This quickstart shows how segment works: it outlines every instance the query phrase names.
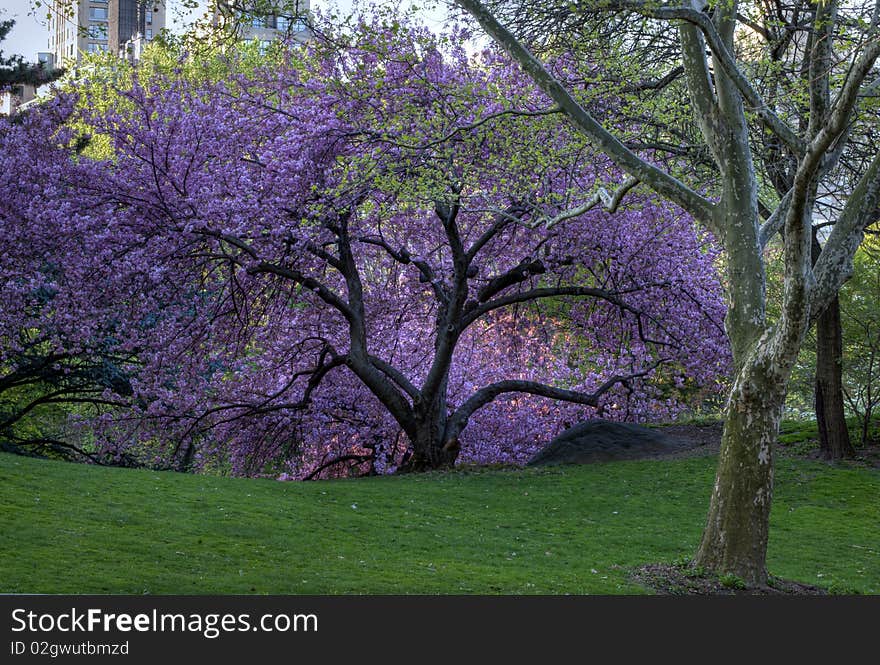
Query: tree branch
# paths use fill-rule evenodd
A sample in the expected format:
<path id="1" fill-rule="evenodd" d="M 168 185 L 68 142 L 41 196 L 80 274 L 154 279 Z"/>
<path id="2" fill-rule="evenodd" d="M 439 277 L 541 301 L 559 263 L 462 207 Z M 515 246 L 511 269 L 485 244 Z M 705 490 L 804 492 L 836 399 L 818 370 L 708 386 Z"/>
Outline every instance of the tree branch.
<path id="1" fill-rule="evenodd" d="M 624 295 L 627 291 L 615 292 L 589 287 L 543 287 L 511 294 L 484 303 L 468 310 L 462 317 L 459 330 L 463 331 L 477 320 L 489 312 L 513 304 L 546 298 L 567 296 L 580 297 L 592 297 L 609 303 L 636 316 L 640 338 L 645 342 L 661 345 L 669 345 L 668 343 L 649 338 L 644 332 L 642 318 L 646 317 L 672 338 L 676 343 L 680 343 L 678 339 L 667 330 L 662 322 L 625 302 L 620 296 Z M 662 284 L 656 284 L 648 286 L 662 286 Z"/>
<path id="2" fill-rule="evenodd" d="M 471 246 L 466 253 L 466 257 L 468 264 L 473 261 L 479 251 L 510 223 L 518 223 L 522 221 L 522 217 L 529 212 L 529 208 L 522 204 L 514 204 L 503 210 L 497 210 L 493 211 L 496 215 L 496 220 Z"/>
<path id="3" fill-rule="evenodd" d="M 430 285 L 438 301 L 444 303 L 448 302 L 448 295 L 444 290 L 441 283 L 436 280 L 433 270 L 429 264 L 423 259 L 419 257 L 414 257 L 404 248 L 395 251 L 383 238 L 372 236 L 362 236 L 357 238 L 357 242 L 377 246 L 385 250 L 387 254 L 396 261 L 404 265 L 411 264 L 415 266 L 419 271 L 419 281 Z"/>
<path id="4" fill-rule="evenodd" d="M 303 478 L 303 481 L 308 481 L 312 480 L 323 471 L 332 466 L 348 461 L 353 461 L 362 462 L 369 461 L 374 456 L 371 454 L 365 454 L 361 455 L 355 454 L 347 454 L 332 459 L 327 462 L 322 464 Z"/>
<path id="5" fill-rule="evenodd" d="M 409 144 L 396 141 L 374 132 L 359 132 L 367 135 L 372 140 L 396 147 L 412 150 L 422 150 L 444 144 L 448 142 L 460 134 L 472 131 L 491 121 L 507 116 L 534 118 L 558 114 L 564 112 L 557 105 L 546 109 L 532 111 L 509 109 L 488 115 L 472 123 L 456 127 L 440 138 L 421 144 Z"/>
<path id="6" fill-rule="evenodd" d="M 485 302 L 507 288 L 527 280 L 533 275 L 546 273 L 546 269 L 543 263 L 539 260 L 532 260 L 524 259 L 520 264 L 504 273 L 491 279 L 488 284 L 481 289 L 477 295 L 478 302 Z"/>
<path id="7" fill-rule="evenodd" d="M 555 387 L 527 380 L 507 380 L 496 382 L 477 391 L 460 406 L 451 417 L 445 435 L 447 440 L 454 440 L 465 428 L 470 417 L 479 409 L 493 401 L 502 394 L 511 393 L 524 393 L 594 407 L 598 406 L 600 398 L 618 384 L 626 385 L 631 381 L 649 374 L 669 359 L 661 359 L 645 369 L 625 376 L 615 375 L 610 378 L 592 393 L 585 393 Z"/>
<path id="8" fill-rule="evenodd" d="M 763 249 L 770 240 L 782 227 L 787 215 L 788 209 L 791 204 L 793 191 L 789 190 L 784 196 L 768 219 L 764 221 L 759 231 L 759 239 L 760 245 Z"/>
<path id="9" fill-rule="evenodd" d="M 649 90 L 659 90 L 667 86 L 674 81 L 684 73 L 684 68 L 680 66 L 675 67 L 662 77 L 654 80 L 645 81 L 635 84 L 622 86 L 619 90 L 623 93 L 631 93 Z M 612 83 L 615 80 L 611 79 Z"/>
<path id="10" fill-rule="evenodd" d="M 700 195 L 672 176 L 637 156 L 596 121 L 590 113 L 574 99 L 561 83 L 547 71 L 545 67 L 477 0 L 455 0 L 456 4 L 473 15 L 487 33 L 506 50 L 523 68 L 543 91 L 562 109 L 577 128 L 599 149 L 607 155 L 623 170 L 652 187 L 655 191 L 676 203 L 703 222 L 714 226 L 713 214 L 714 204 Z"/>
<path id="11" fill-rule="evenodd" d="M 387 376 L 415 400 L 420 396 L 419 392 L 411 382 L 397 369 L 385 361 L 375 356 L 369 355 L 369 360 L 377 369 Z"/>
<path id="12" fill-rule="evenodd" d="M 307 276 L 295 269 L 262 261 L 245 269 L 251 275 L 262 274 L 272 274 L 292 281 L 314 292 L 319 298 L 339 311 L 347 320 L 352 321 L 354 314 L 349 305 L 330 289 L 313 278 Z"/>
<path id="13" fill-rule="evenodd" d="M 832 230 L 814 267 L 815 284 L 810 305 L 810 319 L 816 319 L 836 295 L 840 287 L 852 273 L 854 255 L 863 238 L 866 227 L 876 221 L 877 210 L 880 205 L 880 153 L 873 159 L 846 202 L 843 210 Z"/>
<path id="14" fill-rule="evenodd" d="M 100 459 L 98 454 L 87 451 L 73 444 L 61 440 L 43 437 L 31 439 L 16 438 L 12 439 L 12 445 L 19 447 L 23 446 L 46 447 L 50 447 L 58 451 L 62 450 L 66 451 L 70 451 L 87 459 L 92 463 L 101 466 L 107 465 Z"/>
<path id="15" fill-rule="evenodd" d="M 776 135 L 796 154 L 802 154 L 806 147 L 804 141 L 784 122 L 776 114 L 764 101 L 738 66 L 734 57 L 725 45 L 712 20 L 704 13 L 690 7 L 662 5 L 658 6 L 649 2 L 626 0 L 611 0 L 610 5 L 602 5 L 603 10 L 609 8 L 634 11 L 644 16 L 661 19 L 676 19 L 686 21 L 698 27 L 703 34 L 710 49 L 723 70 L 740 92 L 752 111 L 756 113 L 763 124 Z"/>
<path id="16" fill-rule="evenodd" d="M 532 228 L 542 225 L 549 229 L 561 223 L 577 217 L 586 213 L 601 203 L 604 210 L 610 214 L 615 214 L 627 193 L 639 184 L 640 180 L 631 176 L 623 181 L 613 193 L 609 193 L 607 189 L 600 186 L 596 193 L 582 205 L 562 212 L 551 218 L 543 217 L 532 222 L 528 225 Z"/>

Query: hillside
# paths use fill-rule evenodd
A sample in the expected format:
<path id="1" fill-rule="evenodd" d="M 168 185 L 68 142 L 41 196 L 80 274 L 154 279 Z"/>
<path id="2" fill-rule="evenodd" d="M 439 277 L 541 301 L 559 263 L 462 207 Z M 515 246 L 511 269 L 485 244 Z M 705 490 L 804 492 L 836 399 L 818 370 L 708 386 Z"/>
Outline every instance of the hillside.
<path id="1" fill-rule="evenodd" d="M 681 560 L 694 552 L 703 525 L 716 457 L 636 461 L 550 469 L 460 471 L 443 474 L 302 483 L 236 479 L 78 465 L 0 454 L 0 593 L 261 594 L 439 593 L 458 594 L 625 594 L 650 592 L 631 578 L 631 571 L 643 563 Z M 786 458 L 779 460 L 769 555 L 770 573 L 840 592 L 880 593 L 880 473 L 876 469 L 835 467 L 809 461 Z"/>

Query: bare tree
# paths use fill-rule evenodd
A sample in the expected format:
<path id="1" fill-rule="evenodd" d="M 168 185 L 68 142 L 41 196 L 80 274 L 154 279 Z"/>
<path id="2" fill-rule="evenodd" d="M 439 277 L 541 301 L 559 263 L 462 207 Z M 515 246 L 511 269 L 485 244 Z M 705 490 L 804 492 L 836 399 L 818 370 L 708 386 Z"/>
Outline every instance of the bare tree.
<path id="1" fill-rule="evenodd" d="M 716 173 L 714 196 L 710 197 L 630 150 L 613 131 L 606 129 L 497 17 L 479 0 L 456 0 L 456 4 L 470 13 L 486 32 L 518 61 L 545 93 L 561 107 L 573 124 L 622 169 L 690 213 L 714 233 L 725 249 L 729 307 L 726 323 L 734 358 L 734 379 L 728 399 L 722 447 L 706 525 L 695 563 L 718 572 L 735 574 L 750 584 L 766 583 L 766 552 L 773 483 L 772 452 L 790 374 L 808 327 L 830 303 L 852 270 L 852 259 L 880 198 L 880 155 L 874 155 L 850 178 L 853 185 L 819 254 L 812 260 L 812 219 L 825 183 L 840 181 L 836 167 L 853 134 L 854 122 L 877 127 L 877 115 L 859 113 L 859 101 L 880 88 L 875 64 L 880 53 L 879 2 L 860 7 L 843 7 L 835 0 L 815 5 L 803 20 L 812 35 L 804 56 L 806 92 L 801 113 L 796 118 L 785 112 L 780 95 L 766 98 L 752 80 L 749 64 L 737 50 L 735 33 L 744 15 L 744 4 L 735 0 L 705 8 L 702 3 L 660 3 L 629 0 L 536 3 L 543 9 L 574 17 L 598 12 L 613 17 L 632 15 L 667 22 L 677 28 L 678 60 L 686 78 L 689 101 Z M 790 157 L 790 184 L 781 199 L 762 216 L 761 182 L 751 139 L 756 131 L 781 146 Z M 779 318 L 772 322 L 767 315 L 764 247 L 777 232 L 783 233 L 784 291 Z"/>

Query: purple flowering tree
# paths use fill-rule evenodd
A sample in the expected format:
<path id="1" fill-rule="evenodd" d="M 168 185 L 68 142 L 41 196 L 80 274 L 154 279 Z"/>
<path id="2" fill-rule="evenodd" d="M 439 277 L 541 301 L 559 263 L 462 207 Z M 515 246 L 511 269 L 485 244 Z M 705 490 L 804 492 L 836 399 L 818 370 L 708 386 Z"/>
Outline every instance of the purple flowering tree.
<path id="1" fill-rule="evenodd" d="M 19 122 L 0 123 L 0 292 L 0 435 L 17 450 L 48 451 L 98 462 L 123 463 L 129 459 L 116 450 L 111 458 L 89 441 L 75 435 L 45 412 L 59 409 L 73 412 L 127 408 L 134 395 L 134 381 L 152 350 L 172 348 L 167 344 L 193 316 L 185 313 L 195 300 L 177 271 L 170 270 L 170 257 L 159 247 L 141 243 L 136 235 L 121 235 L 119 226 L 107 222 L 118 213 L 117 203 L 103 193 L 100 183 L 106 176 L 106 167 L 78 157 L 82 144 L 65 124 L 73 116 L 73 99 L 61 98 L 38 112 L 25 114 Z M 37 421 L 52 421 L 48 427 L 38 426 Z"/>
<path id="2" fill-rule="evenodd" d="M 84 209 L 102 230 L 94 249 L 102 260 L 124 255 L 126 267 L 103 275 L 115 288 L 114 302 L 136 305 L 136 321 L 149 321 L 137 345 L 128 407 L 110 409 L 82 423 L 106 454 L 140 455 L 180 468 L 220 468 L 247 475 L 281 471 L 298 479 L 357 468 L 420 470 L 452 465 L 456 459 L 520 462 L 566 423 L 593 414 L 636 420 L 669 418 L 695 397 L 716 391 L 728 360 L 714 244 L 680 210 L 634 190 L 623 207 L 602 185 L 620 180 L 620 171 L 563 124 L 557 109 L 505 58 L 489 52 L 476 60 L 422 29 L 395 20 L 377 20 L 360 24 L 354 36 L 321 39 L 281 64 L 215 83 L 194 84 L 171 75 L 131 84 L 113 111 L 84 110 L 78 120 L 113 142 L 112 160 L 66 159 L 64 203 Z M 40 220 L 43 230 L 61 222 L 61 210 Z M 79 216 L 76 233 L 86 233 L 89 225 Z"/>
<path id="3" fill-rule="evenodd" d="M 127 95 L 134 111 L 87 118 L 96 130 L 114 137 L 117 158 L 106 178 L 106 195 L 116 197 L 151 243 L 166 243 L 181 255 L 229 272 L 221 297 L 228 309 L 211 324 L 212 346 L 224 349 L 209 390 L 217 405 L 206 416 L 191 404 L 174 412 L 191 414 L 180 426 L 211 426 L 213 440 L 236 440 L 235 464 L 260 459 L 280 442 L 318 452 L 312 467 L 334 460 L 326 451 L 327 438 L 342 444 L 335 458 L 355 457 L 350 442 L 372 451 L 403 434 L 407 470 L 452 465 L 466 440 L 465 428 L 483 412 L 508 421 L 529 395 L 611 413 L 627 401 L 631 418 L 667 415 L 674 407 L 644 380 L 662 365 L 674 366 L 680 381 L 710 385 L 726 361 L 726 347 L 720 325 L 723 312 L 713 268 L 716 253 L 678 210 L 636 196 L 626 211 L 597 195 L 602 183 L 619 177 L 613 166 L 586 148 L 574 132 L 561 131 L 554 108 L 506 60 L 490 54 L 475 63 L 460 49 L 445 55 L 433 35 L 399 22 L 362 23 L 352 44 L 321 43 L 283 67 L 196 89 L 170 80 L 133 88 Z M 189 376 L 205 377 L 204 354 L 190 353 L 198 366 Z M 247 432 L 218 434 L 218 426 Z"/>

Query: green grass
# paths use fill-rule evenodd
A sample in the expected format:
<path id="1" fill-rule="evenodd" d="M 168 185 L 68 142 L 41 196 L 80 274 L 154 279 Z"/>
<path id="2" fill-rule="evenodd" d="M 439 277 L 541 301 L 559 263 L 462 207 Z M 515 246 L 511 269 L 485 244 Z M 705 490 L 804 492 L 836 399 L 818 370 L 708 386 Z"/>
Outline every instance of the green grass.
<path id="1" fill-rule="evenodd" d="M 792 452 L 799 454 L 805 454 L 817 449 L 819 437 L 817 421 L 813 419 L 786 419 L 780 425 L 779 436 L 778 440 L 781 446 L 786 447 Z M 861 445 L 862 423 L 860 419 L 854 416 L 850 416 L 846 419 L 850 440 L 858 453 Z M 877 441 L 880 437 L 880 417 L 871 420 L 869 431 L 869 443 Z"/>
<path id="2" fill-rule="evenodd" d="M 623 462 L 541 470 L 493 470 L 311 483 L 286 483 L 86 466 L 0 455 L 0 592 L 39 593 L 222 593 L 331 594 L 354 593 L 555 593 L 595 594 L 648 592 L 630 579 L 628 570 L 643 563 L 678 560 L 694 552 L 704 520 L 714 471 L 715 458 Z M 880 473 L 872 469 L 835 467 L 794 459 L 779 461 L 769 556 L 770 573 L 847 592 L 880 593 Z"/>
<path id="3" fill-rule="evenodd" d="M 798 451 L 805 452 L 817 446 L 818 438 L 818 426 L 816 420 L 785 420 L 780 424 L 778 441 L 781 446 L 793 446 L 792 451 Z"/>

